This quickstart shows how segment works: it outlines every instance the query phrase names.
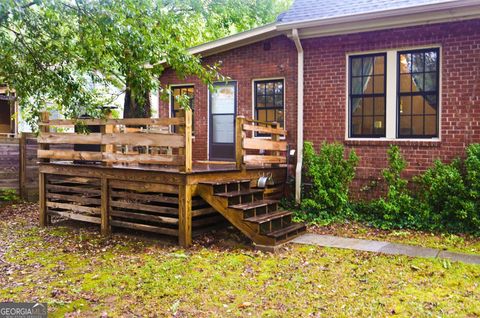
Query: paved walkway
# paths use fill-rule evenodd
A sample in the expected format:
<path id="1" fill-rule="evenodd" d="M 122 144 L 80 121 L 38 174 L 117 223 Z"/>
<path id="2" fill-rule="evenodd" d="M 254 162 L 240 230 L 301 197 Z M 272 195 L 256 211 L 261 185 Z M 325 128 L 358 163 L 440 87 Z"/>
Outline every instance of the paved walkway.
<path id="1" fill-rule="evenodd" d="M 439 258 L 473 264 L 480 264 L 480 255 L 465 254 L 430 248 L 380 241 L 367 240 L 350 238 L 346 238 L 328 235 L 310 234 L 310 233 L 296 238 L 292 242 L 300 244 L 318 245 L 328 247 L 351 249 L 356 250 L 398 255 L 404 255 L 414 257 Z"/>

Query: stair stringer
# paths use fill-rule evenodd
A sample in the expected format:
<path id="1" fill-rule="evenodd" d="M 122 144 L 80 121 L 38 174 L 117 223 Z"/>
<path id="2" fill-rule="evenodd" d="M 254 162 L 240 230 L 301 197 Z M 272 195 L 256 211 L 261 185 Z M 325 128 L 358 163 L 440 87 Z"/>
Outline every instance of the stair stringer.
<path id="1" fill-rule="evenodd" d="M 216 210 L 226 218 L 230 223 L 238 229 L 246 236 L 251 239 L 254 243 L 262 245 L 273 246 L 275 245 L 275 240 L 271 238 L 264 235 L 258 233 L 258 230 L 255 225 L 249 222 L 243 220 L 242 214 L 240 211 L 228 208 L 228 199 L 219 197 L 213 194 L 213 190 L 211 186 L 203 185 L 198 184 L 197 189 L 197 193 L 209 204 Z"/>

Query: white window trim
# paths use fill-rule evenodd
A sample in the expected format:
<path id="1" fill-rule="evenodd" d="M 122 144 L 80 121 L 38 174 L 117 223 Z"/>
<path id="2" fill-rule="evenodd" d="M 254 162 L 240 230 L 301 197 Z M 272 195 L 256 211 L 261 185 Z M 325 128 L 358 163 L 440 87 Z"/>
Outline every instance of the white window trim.
<path id="1" fill-rule="evenodd" d="M 251 85 L 252 93 L 252 118 L 255 119 L 255 90 L 255 82 L 259 81 L 278 80 L 282 80 L 283 82 L 283 103 L 284 113 L 283 126 L 286 131 L 286 113 L 287 115 L 286 106 L 286 78 L 284 77 L 270 77 L 268 78 L 256 78 L 252 79 Z M 257 136 L 253 133 L 253 138 L 262 139 L 270 139 L 270 137 L 266 136 Z M 281 141 L 286 139 L 285 135 L 280 137 Z"/>
<path id="2" fill-rule="evenodd" d="M 346 54 L 346 85 L 345 89 L 346 103 L 345 114 L 346 114 L 345 141 L 372 141 L 419 142 L 441 142 L 442 102 L 442 69 L 443 57 L 441 44 L 433 44 L 431 45 L 408 47 L 402 47 L 391 49 L 368 51 L 350 52 Z M 403 51 L 423 49 L 439 49 L 439 75 L 438 118 L 438 137 L 434 138 L 397 138 L 397 128 L 398 124 L 397 119 L 397 81 L 398 77 L 397 70 L 397 60 L 399 51 Z M 386 53 L 386 93 L 386 118 L 385 127 L 386 125 L 385 137 L 375 138 L 364 138 L 350 137 L 350 120 L 349 97 L 349 84 L 350 80 L 349 65 L 349 60 L 350 56 L 370 54 L 376 53 Z"/>

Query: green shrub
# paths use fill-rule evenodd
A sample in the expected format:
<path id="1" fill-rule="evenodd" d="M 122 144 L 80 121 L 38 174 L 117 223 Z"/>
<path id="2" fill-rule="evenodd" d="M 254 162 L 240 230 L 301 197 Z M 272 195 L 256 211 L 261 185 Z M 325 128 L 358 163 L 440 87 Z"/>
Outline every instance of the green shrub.
<path id="1" fill-rule="evenodd" d="M 304 174 L 305 182 L 311 182 L 311 187 L 307 190 L 304 188 L 303 198 L 301 204 L 301 212 L 299 216 L 301 219 L 324 224 L 344 216 L 350 211 L 349 206 L 349 186 L 355 175 L 355 169 L 359 159 L 353 150 L 347 155 L 342 144 L 333 144 L 323 143 L 319 152 L 317 154 L 311 142 L 305 142 L 304 147 Z"/>
<path id="2" fill-rule="evenodd" d="M 19 198 L 16 191 L 13 189 L 0 189 L 0 202 L 15 202 L 19 200 Z"/>
<path id="3" fill-rule="evenodd" d="M 366 220 L 370 223 L 378 227 L 385 229 L 395 228 L 418 227 L 418 209 L 415 205 L 412 197 L 408 188 L 408 181 L 400 176 L 407 166 L 407 163 L 401 154 L 398 146 L 391 146 L 387 152 L 389 166 L 383 170 L 382 174 L 387 187 L 387 192 L 386 197 L 377 199 L 367 203 L 361 203 L 356 205 L 356 210 L 360 219 Z"/>
<path id="4" fill-rule="evenodd" d="M 474 203 L 471 199 L 468 189 L 464 182 L 465 177 L 462 173 L 461 160 L 454 160 L 451 164 L 446 164 L 436 159 L 433 166 L 424 173 L 414 179 L 419 184 L 418 199 L 423 204 L 428 217 L 424 220 L 424 226 L 429 229 L 438 230 L 461 231 L 469 231 L 474 230 L 476 220 L 475 216 L 476 212 Z"/>
<path id="5" fill-rule="evenodd" d="M 420 201 L 426 206 L 429 217 L 427 221 L 431 228 L 437 230 L 446 230 L 456 232 L 473 232 L 480 233 L 480 144 L 472 144 L 467 148 L 465 161 L 455 160 L 450 164 L 445 164 L 439 161 L 435 161 L 434 166 L 415 179 L 421 186 L 418 197 Z"/>
<path id="6" fill-rule="evenodd" d="M 469 191 L 469 196 L 473 201 L 476 207 L 476 211 L 480 211 L 480 144 L 471 144 L 467 149 L 467 157 L 465 161 L 466 179 L 466 184 Z"/>

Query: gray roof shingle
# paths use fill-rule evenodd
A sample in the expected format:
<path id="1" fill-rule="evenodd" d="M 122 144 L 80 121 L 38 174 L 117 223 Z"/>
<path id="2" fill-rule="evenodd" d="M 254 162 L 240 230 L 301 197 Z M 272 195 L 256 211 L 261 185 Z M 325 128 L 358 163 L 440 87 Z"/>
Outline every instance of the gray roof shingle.
<path id="1" fill-rule="evenodd" d="M 278 16 L 277 23 L 285 23 L 298 22 L 310 20 L 317 20 L 352 15 L 383 11 L 432 4 L 450 2 L 453 0 L 342 0 L 338 1 L 332 0 L 295 0 L 290 9 Z"/>

